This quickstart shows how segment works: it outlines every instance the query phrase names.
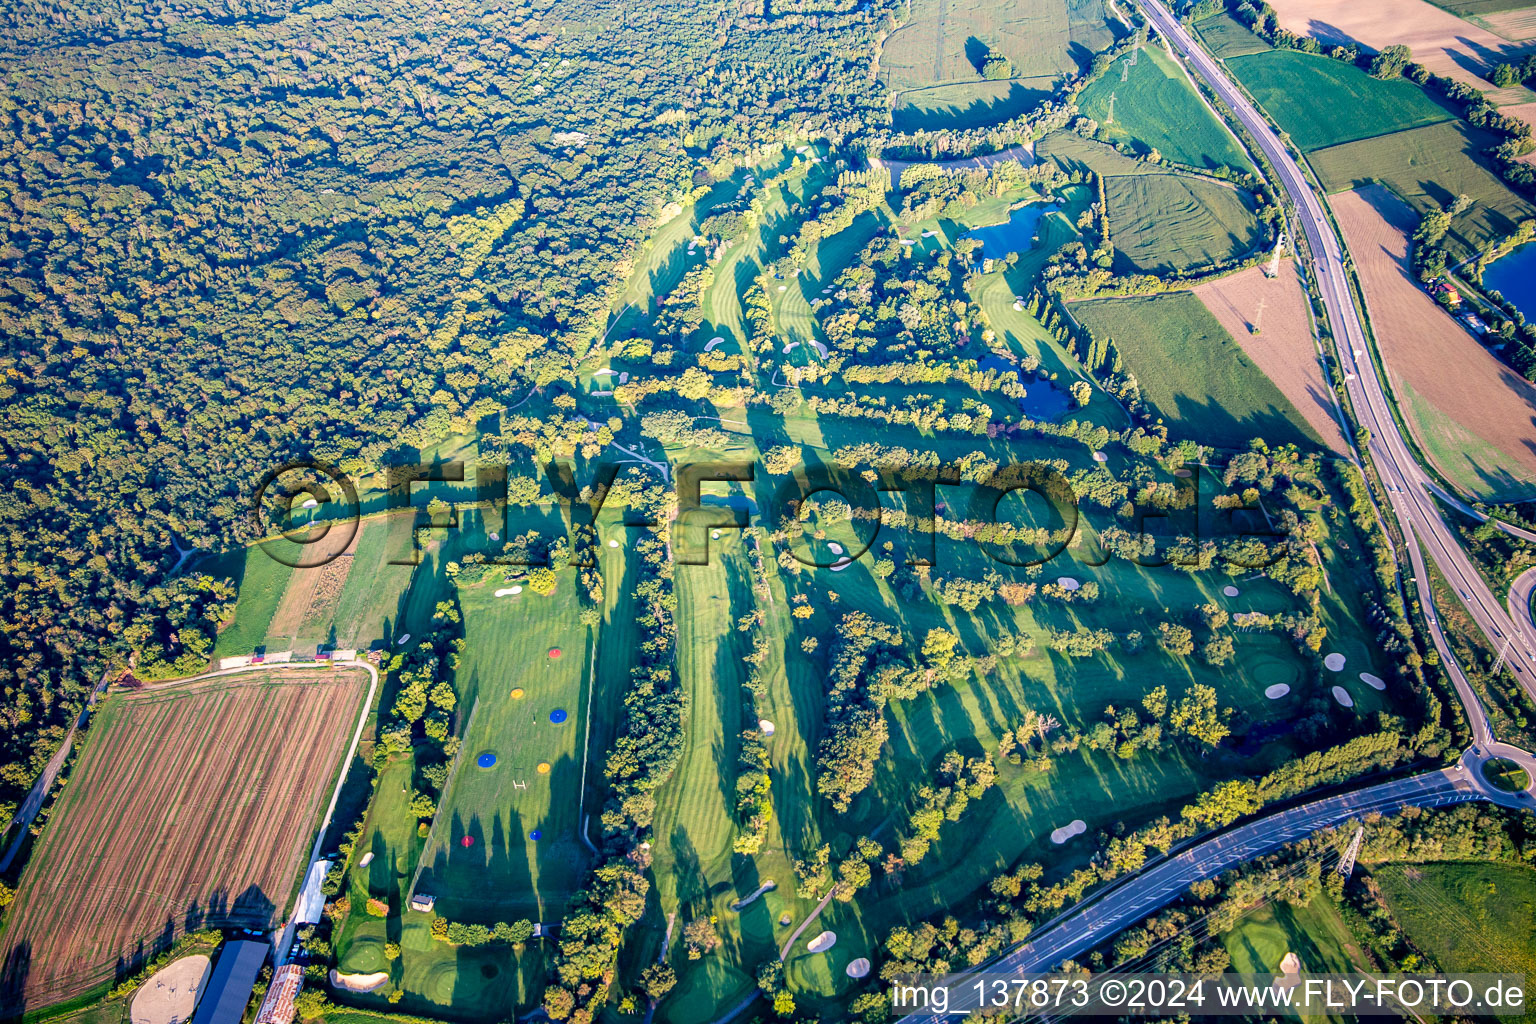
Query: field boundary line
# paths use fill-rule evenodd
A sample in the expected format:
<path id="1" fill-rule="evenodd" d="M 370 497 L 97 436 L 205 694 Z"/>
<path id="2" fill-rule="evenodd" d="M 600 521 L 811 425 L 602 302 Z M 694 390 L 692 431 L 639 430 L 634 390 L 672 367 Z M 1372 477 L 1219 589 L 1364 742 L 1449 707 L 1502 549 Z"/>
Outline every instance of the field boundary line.
<path id="1" fill-rule="evenodd" d="M 439 812 L 434 814 L 432 824 L 418 860 L 417 866 L 406 894 L 407 907 L 414 897 L 417 886 L 434 847 L 442 804 L 447 800 L 462 763 L 466 748 L 466 741 L 471 732 L 473 721 L 478 709 L 478 694 L 459 738 L 460 744 L 441 792 L 438 806 Z"/>

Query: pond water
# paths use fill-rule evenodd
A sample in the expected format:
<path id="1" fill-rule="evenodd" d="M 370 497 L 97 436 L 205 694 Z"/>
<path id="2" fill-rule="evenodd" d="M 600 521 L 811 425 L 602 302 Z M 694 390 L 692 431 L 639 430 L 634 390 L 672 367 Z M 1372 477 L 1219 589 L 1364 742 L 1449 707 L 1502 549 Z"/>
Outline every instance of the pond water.
<path id="1" fill-rule="evenodd" d="M 1070 394 L 1050 381 L 1026 373 L 1008 361 L 996 355 L 989 355 L 978 362 L 978 368 L 984 371 L 1016 372 L 1026 394 L 1017 400 L 1020 410 L 1032 420 L 1053 422 L 1061 417 L 1075 403 Z"/>
<path id="2" fill-rule="evenodd" d="M 988 258 L 1001 259 L 1014 252 L 1026 252 L 1032 247 L 1040 221 L 1046 214 L 1057 211 L 1059 207 L 1053 204 L 1029 203 L 1013 210 L 1008 220 L 998 224 L 977 228 L 967 233 L 964 237 L 982 240 L 982 255 Z"/>
<path id="3" fill-rule="evenodd" d="M 1485 270 L 1482 278 L 1485 289 L 1498 291 L 1530 320 L 1536 320 L 1536 242 L 1529 242 L 1513 250 L 1488 266 Z"/>

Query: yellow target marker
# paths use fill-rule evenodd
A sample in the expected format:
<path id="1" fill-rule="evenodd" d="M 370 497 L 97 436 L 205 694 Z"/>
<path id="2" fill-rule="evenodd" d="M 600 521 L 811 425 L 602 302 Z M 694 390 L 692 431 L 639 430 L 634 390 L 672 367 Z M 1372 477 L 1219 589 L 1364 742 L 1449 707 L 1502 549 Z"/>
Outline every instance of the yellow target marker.
<path id="1" fill-rule="evenodd" d="M 525 695 L 525 690 L 520 687 L 514 687 L 511 691 L 511 697 L 514 699 L 522 699 Z"/>
<path id="2" fill-rule="evenodd" d="M 537 766 L 537 772 L 542 775 L 550 772 L 551 768 L 550 764 L 546 762 L 540 762 Z"/>

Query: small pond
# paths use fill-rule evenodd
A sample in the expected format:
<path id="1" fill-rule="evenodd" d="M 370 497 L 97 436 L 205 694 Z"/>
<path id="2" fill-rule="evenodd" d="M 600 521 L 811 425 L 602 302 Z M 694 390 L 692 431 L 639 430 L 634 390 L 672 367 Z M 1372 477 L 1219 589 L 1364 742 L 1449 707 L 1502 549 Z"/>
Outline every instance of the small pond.
<path id="1" fill-rule="evenodd" d="M 989 355 L 977 362 L 979 370 L 1005 373 L 1015 371 L 1026 394 L 1017 400 L 1020 410 L 1032 420 L 1054 422 L 1072 407 L 1074 401 L 1069 393 L 1052 382 L 1026 373 L 1007 360 L 995 355 Z"/>
<path id="2" fill-rule="evenodd" d="M 1536 320 L 1536 242 L 1529 242 L 1501 257 L 1485 269 L 1482 280 L 1485 289 L 1499 291 L 1507 301 L 1511 302 L 1530 320 Z"/>
<path id="3" fill-rule="evenodd" d="M 982 240 L 982 255 L 987 258 L 1002 259 L 1012 253 L 1028 251 L 1032 247 L 1041 219 L 1046 215 L 1059 209 L 1056 204 L 1029 203 L 1016 208 L 1011 212 L 1008 220 L 998 224 L 975 228 L 963 236 Z"/>

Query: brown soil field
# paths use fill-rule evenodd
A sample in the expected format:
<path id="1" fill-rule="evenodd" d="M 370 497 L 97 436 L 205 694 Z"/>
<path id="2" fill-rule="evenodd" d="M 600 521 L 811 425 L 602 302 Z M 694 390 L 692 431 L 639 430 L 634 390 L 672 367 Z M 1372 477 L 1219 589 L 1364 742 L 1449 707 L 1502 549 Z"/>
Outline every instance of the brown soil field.
<path id="1" fill-rule="evenodd" d="M 1490 495 L 1532 490 L 1524 483 L 1536 478 L 1536 388 L 1487 351 L 1423 290 L 1410 270 L 1407 239 L 1417 219 L 1407 204 L 1379 185 L 1332 196 L 1330 201 L 1358 270 L 1375 335 L 1400 405 L 1419 442 L 1449 478 L 1467 490 Z"/>
<path id="2" fill-rule="evenodd" d="M 0 1013 L 7 1017 L 42 1008 L 106 986 L 189 931 L 212 927 L 271 928 L 288 910 L 357 717 L 367 677 L 357 669 L 265 671 L 158 686 L 112 696 L 99 708 L 80 757 L 21 879 L 0 940 Z"/>
<path id="3" fill-rule="evenodd" d="M 310 550 L 306 549 L 304 559 L 318 561 L 329 559 L 322 565 L 294 569 L 268 630 L 269 642 L 281 643 L 282 637 L 290 641 L 297 637 L 308 621 L 326 618 L 333 614 L 352 564 L 357 544 L 367 526 L 367 522 L 360 522 L 356 529 L 334 528 Z"/>
<path id="4" fill-rule="evenodd" d="M 1307 300 L 1299 272 L 1292 260 L 1284 260 L 1276 278 L 1268 278 L 1261 268 L 1254 268 L 1195 287 L 1194 292 L 1251 359 L 1272 380 L 1332 449 L 1343 454 L 1348 449 L 1334 412 L 1334 400 L 1320 364 L 1313 338 Z M 1249 327 L 1258 318 L 1261 333 L 1253 334 Z"/>
<path id="5" fill-rule="evenodd" d="M 1375 51 L 1394 44 L 1408 45 L 1416 60 L 1435 73 L 1462 81 L 1488 94 L 1491 103 L 1523 103 L 1531 100 L 1530 92 L 1520 87 L 1500 91 L 1483 77 L 1500 61 L 1518 62 L 1522 56 L 1536 48 L 1536 43 L 1512 43 L 1424 0 L 1291 0 L 1272 0 L 1282 27 L 1330 43 L 1356 41 Z"/>
<path id="6" fill-rule="evenodd" d="M 1536 6 L 1481 15 L 1479 19 L 1496 33 L 1510 40 L 1523 41 L 1536 39 Z"/>

